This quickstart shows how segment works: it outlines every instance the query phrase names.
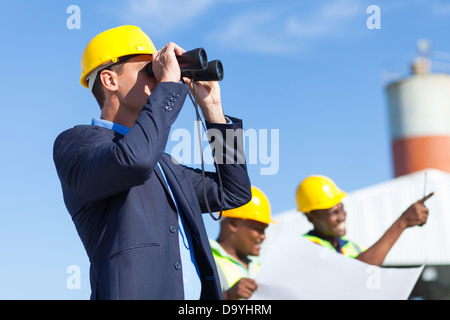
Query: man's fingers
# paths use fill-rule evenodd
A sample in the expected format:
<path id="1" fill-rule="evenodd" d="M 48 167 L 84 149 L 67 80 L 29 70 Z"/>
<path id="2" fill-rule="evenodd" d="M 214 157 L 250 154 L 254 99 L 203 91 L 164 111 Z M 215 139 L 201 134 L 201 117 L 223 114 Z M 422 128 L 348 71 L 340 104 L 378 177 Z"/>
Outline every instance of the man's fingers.
<path id="1" fill-rule="evenodd" d="M 176 44 L 172 42 L 170 42 L 167 44 L 161 50 L 161 51 L 163 54 L 166 53 L 167 49 L 170 52 L 174 52 L 176 56 L 179 56 L 183 54 L 183 53 L 187 51 L 185 50 Z"/>
<path id="2" fill-rule="evenodd" d="M 254 280 L 250 282 L 251 288 L 253 291 L 257 289 L 258 287 L 257 282 L 256 284 L 256 280 L 255 282 Z"/>
<path id="3" fill-rule="evenodd" d="M 434 192 L 431 192 L 431 193 L 424 197 L 418 201 L 419 203 L 424 204 L 424 202 L 434 195 Z"/>
<path id="4" fill-rule="evenodd" d="M 242 282 L 245 286 L 246 287 L 253 291 L 257 289 L 258 286 L 255 280 L 254 279 L 246 278 L 242 278 L 241 280 Z"/>
<path id="5" fill-rule="evenodd" d="M 179 46 L 175 44 L 174 45 L 174 51 L 177 56 L 180 56 L 185 52 L 187 51 L 185 50 Z"/>

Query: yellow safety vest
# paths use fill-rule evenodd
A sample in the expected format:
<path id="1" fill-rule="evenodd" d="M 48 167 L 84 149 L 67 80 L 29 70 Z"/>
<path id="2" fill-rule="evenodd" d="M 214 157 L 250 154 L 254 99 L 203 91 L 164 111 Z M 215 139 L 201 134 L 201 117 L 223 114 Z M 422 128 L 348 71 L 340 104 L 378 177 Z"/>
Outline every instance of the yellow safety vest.
<path id="1" fill-rule="evenodd" d="M 336 251 L 337 252 L 349 257 L 354 258 L 367 249 L 367 248 L 360 245 L 354 242 L 348 240 L 342 237 L 339 238 L 339 245 L 336 249 L 330 242 L 310 233 L 303 234 L 303 237 L 311 241 L 324 247 L 326 247 Z"/>
<path id="2" fill-rule="evenodd" d="M 214 240 L 209 240 L 212 249 L 213 257 L 214 257 L 219 275 L 222 291 L 222 292 L 227 290 L 235 284 L 239 280 L 244 277 L 254 279 L 256 275 L 260 268 L 259 262 L 257 262 L 257 258 L 252 256 L 248 256 L 250 262 L 248 264 L 248 268 L 241 262 L 227 253 L 222 247 L 219 243 Z"/>

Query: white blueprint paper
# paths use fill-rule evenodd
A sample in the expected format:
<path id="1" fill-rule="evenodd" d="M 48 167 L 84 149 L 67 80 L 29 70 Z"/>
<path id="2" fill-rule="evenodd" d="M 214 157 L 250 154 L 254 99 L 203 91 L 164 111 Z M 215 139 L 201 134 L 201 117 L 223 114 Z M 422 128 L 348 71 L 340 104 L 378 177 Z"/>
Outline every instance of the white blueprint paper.
<path id="1" fill-rule="evenodd" d="M 386 268 L 369 265 L 352 258 L 346 257 L 327 248 L 324 248 L 305 239 L 300 235 L 289 233 L 279 235 L 264 257 L 261 268 L 255 279 L 258 284 L 258 290 L 252 295 L 251 299 L 260 300 L 270 299 L 274 300 L 281 299 L 285 300 L 292 299 L 323 299 L 332 300 L 336 299 L 363 300 L 383 299 L 402 300 L 408 298 L 424 267 L 406 268 Z"/>

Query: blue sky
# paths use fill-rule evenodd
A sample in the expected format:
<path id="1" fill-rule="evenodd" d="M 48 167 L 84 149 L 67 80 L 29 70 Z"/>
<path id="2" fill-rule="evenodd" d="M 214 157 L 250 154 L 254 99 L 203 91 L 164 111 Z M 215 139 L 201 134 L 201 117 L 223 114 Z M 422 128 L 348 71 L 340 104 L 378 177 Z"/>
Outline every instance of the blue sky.
<path id="1" fill-rule="evenodd" d="M 75 125 L 90 123 L 91 117 L 99 117 L 99 109 L 90 93 L 79 84 L 81 54 L 88 41 L 101 31 L 124 24 L 140 25 L 159 49 L 171 40 L 187 50 L 204 46 L 210 59 L 219 59 L 224 63 L 225 77 L 221 85 L 223 105 L 226 113 L 244 120 L 244 129 L 278 131 L 280 140 L 268 140 L 279 145 L 277 174 L 263 175 L 260 169 L 268 166 L 257 155 L 257 163 L 249 164 L 250 180 L 267 194 L 275 214 L 295 207 L 294 192 L 300 181 L 309 174 L 324 174 L 330 176 L 343 190 L 350 191 L 388 180 L 393 177 L 388 114 L 384 87 L 386 75 L 393 73 L 407 74 L 419 39 L 428 39 L 434 52 L 450 52 L 450 5 L 447 1 L 429 0 L 368 1 L 364 0 L 278 1 L 254 0 L 222 0 L 46 1 L 2 1 L 0 19 L 1 59 L 2 63 L 1 96 L 2 131 L 0 166 L 0 243 L 2 254 L 0 265 L 0 299 L 88 299 L 90 294 L 87 257 L 64 205 L 61 190 L 52 159 L 53 142 L 59 133 Z M 193 133 L 195 116 L 193 108 L 188 99 L 173 129 L 186 129 Z M 367 29 L 366 22 L 370 15 L 365 11 L 369 5 L 378 5 L 381 11 L 381 29 Z M 66 12 L 70 4 L 80 7 L 81 29 L 69 29 L 66 23 L 71 14 Z M 67 267 L 77 265 L 80 271 L 81 289 L 69 289 Z M 205 219 L 209 234 L 214 238 L 219 227 L 206 215 Z M 177 142 L 167 144 L 169 153 Z M 263 134 L 257 134 L 258 143 Z"/>

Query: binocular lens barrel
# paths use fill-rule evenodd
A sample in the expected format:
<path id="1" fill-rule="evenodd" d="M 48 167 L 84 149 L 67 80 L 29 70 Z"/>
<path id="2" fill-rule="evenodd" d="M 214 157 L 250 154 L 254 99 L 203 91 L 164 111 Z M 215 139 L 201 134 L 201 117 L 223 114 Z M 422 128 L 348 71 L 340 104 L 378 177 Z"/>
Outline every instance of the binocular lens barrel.
<path id="1" fill-rule="evenodd" d="M 195 81 L 220 81 L 222 80 L 224 75 L 223 68 L 222 64 L 220 60 L 214 60 L 209 62 L 206 69 L 202 70 L 192 73 L 192 79 Z M 183 73 L 182 74 L 184 77 Z"/>
<path id="2" fill-rule="evenodd" d="M 222 81 L 224 73 L 222 64 L 219 60 L 215 60 L 208 62 L 206 53 L 203 48 L 198 48 L 188 51 L 187 51 L 180 56 L 177 56 L 177 60 L 180 66 L 181 74 L 182 77 L 187 77 L 192 79 L 195 81 Z M 146 70 L 149 75 L 153 77 L 154 75 L 152 68 L 152 63 L 147 63 Z"/>
<path id="3" fill-rule="evenodd" d="M 176 56 L 181 70 L 193 70 L 191 71 L 198 70 L 203 70 L 207 68 L 208 59 L 205 50 L 202 48 L 198 48 L 193 50 L 187 51 L 180 56 Z"/>

